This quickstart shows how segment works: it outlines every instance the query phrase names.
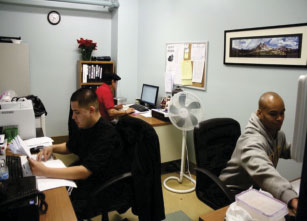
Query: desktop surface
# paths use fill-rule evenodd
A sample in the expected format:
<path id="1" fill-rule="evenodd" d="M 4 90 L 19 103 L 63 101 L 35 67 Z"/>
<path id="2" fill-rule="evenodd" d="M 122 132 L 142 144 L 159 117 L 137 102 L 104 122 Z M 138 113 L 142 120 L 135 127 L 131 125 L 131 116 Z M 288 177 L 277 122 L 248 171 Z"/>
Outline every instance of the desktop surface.
<path id="1" fill-rule="evenodd" d="M 146 117 L 140 114 L 131 114 L 132 117 L 138 118 L 143 120 L 148 123 L 154 127 L 159 126 L 169 125 L 171 124 L 170 122 L 166 122 L 153 117 Z"/>
<path id="2" fill-rule="evenodd" d="M 199 221 L 224 221 L 225 219 L 225 215 L 227 210 L 229 206 L 225 206 L 227 207 L 224 207 L 220 209 L 213 211 L 209 213 L 207 213 L 199 217 Z"/>

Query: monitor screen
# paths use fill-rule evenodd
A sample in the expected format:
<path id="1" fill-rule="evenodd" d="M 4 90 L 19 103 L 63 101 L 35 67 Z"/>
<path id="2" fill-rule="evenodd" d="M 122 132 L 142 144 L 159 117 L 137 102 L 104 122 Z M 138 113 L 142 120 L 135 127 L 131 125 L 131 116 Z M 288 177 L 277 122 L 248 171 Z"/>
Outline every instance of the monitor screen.
<path id="1" fill-rule="evenodd" d="M 296 217 L 296 221 L 300 221 L 307 220 L 307 161 L 307 156 L 306 152 L 307 144 L 306 139 L 307 141 L 307 81 L 307 75 L 303 75 L 299 77 L 298 84 L 298 88 L 296 102 L 296 107 L 294 129 L 294 133 L 291 151 L 291 157 L 295 159 L 300 162 L 303 162 L 301 177 L 301 181 L 299 195 L 299 200 L 297 213 Z"/>
<path id="2" fill-rule="evenodd" d="M 159 87 L 157 86 L 145 84 L 143 84 L 141 98 L 141 102 L 149 105 L 154 106 L 156 105 L 156 99 L 157 101 Z"/>
<path id="3" fill-rule="evenodd" d="M 298 86 L 296 102 L 295 120 L 294 124 L 293 143 L 292 141 L 291 157 L 297 161 L 302 163 L 304 154 L 306 138 L 307 124 L 307 75 L 301 75 L 298 80 Z"/>

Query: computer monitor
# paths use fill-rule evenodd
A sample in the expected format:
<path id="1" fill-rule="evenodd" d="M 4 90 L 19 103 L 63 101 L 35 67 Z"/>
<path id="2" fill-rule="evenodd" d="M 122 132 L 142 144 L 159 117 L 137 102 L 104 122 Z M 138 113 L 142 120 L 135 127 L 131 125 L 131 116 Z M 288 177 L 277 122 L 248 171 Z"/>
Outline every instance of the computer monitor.
<path id="1" fill-rule="evenodd" d="M 146 104 L 144 105 L 151 107 L 155 107 L 158 95 L 159 87 L 157 86 L 145 84 L 143 84 L 141 96 L 140 100 L 142 104 Z"/>
<path id="2" fill-rule="evenodd" d="M 299 201 L 297 213 L 296 217 L 296 221 L 306 221 L 307 219 L 307 160 L 307 150 L 306 152 L 307 144 L 307 75 L 301 75 L 298 80 L 298 88 L 296 102 L 296 108 L 294 128 L 294 133 L 292 145 L 291 154 L 292 158 L 293 158 L 299 162 L 303 162 L 301 178 L 299 197 Z"/>

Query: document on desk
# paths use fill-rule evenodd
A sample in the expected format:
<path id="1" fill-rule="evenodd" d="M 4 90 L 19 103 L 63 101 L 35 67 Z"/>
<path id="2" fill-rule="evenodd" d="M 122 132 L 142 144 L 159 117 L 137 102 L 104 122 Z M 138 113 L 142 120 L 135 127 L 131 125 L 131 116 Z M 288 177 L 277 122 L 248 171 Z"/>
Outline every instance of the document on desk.
<path id="1" fill-rule="evenodd" d="M 37 189 L 41 191 L 42 191 L 59 187 L 63 186 L 67 186 L 76 188 L 77 186 L 75 182 L 71 180 L 61 179 L 52 178 L 48 178 L 43 176 L 36 176 L 37 184 Z M 54 160 L 55 159 L 50 159 L 47 161 L 42 161 L 42 162 L 46 167 L 55 168 L 64 168 L 66 167 L 62 161 L 58 159 Z M 21 161 L 23 169 L 23 175 L 26 176 L 31 176 L 33 175 L 30 168 L 28 161 L 25 156 L 21 156 Z"/>

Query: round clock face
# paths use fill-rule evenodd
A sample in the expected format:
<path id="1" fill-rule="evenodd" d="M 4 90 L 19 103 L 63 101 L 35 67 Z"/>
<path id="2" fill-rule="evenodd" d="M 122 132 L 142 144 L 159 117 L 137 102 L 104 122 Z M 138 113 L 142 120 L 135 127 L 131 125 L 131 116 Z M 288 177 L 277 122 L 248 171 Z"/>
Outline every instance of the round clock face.
<path id="1" fill-rule="evenodd" d="M 50 11 L 48 14 L 47 18 L 50 24 L 55 25 L 56 25 L 60 22 L 61 18 L 60 14 L 56 11 Z"/>

